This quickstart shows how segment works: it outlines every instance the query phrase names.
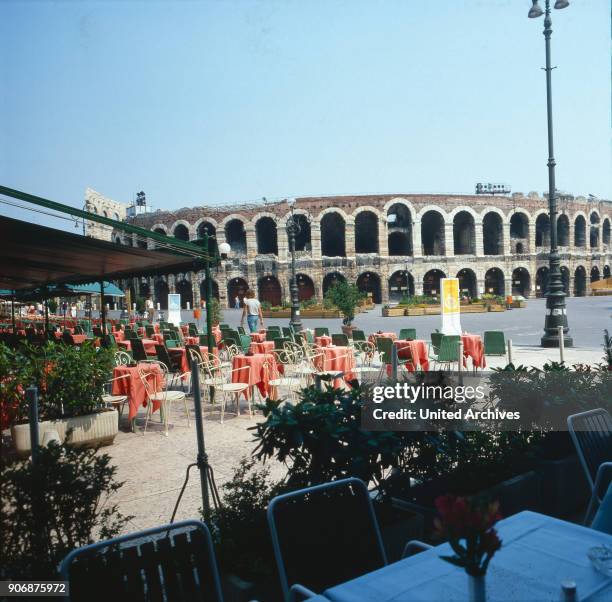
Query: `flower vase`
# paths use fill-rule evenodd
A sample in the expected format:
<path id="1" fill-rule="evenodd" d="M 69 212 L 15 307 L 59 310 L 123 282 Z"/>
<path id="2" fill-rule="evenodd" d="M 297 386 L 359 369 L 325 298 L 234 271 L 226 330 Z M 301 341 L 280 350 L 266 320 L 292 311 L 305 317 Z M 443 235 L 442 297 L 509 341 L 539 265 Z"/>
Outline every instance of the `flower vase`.
<path id="1" fill-rule="evenodd" d="M 478 576 L 468 575 L 468 598 L 469 602 L 486 602 L 486 584 L 484 575 Z"/>

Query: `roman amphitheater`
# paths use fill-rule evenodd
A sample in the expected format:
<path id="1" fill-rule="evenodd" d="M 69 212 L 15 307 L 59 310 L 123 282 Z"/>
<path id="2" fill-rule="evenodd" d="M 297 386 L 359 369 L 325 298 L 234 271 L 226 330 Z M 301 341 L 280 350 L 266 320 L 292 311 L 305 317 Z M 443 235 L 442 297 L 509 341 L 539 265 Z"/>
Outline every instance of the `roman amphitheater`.
<path id="1" fill-rule="evenodd" d="M 300 299 L 321 299 L 328 287 L 339 278 L 355 283 L 378 303 L 395 302 L 408 290 L 408 294 L 436 294 L 441 276 L 458 276 L 462 290 L 471 296 L 483 294 L 542 296 L 546 288 L 550 228 L 546 198 L 534 193 L 515 193 L 508 196 L 460 195 L 376 195 L 297 198 L 292 208 L 301 229 L 296 238 L 296 261 Z M 198 239 L 206 232 L 231 245 L 232 253 L 214 272 L 213 291 L 225 307 L 249 287 L 257 291 L 260 299 L 278 305 L 289 300 L 290 258 L 286 222 L 292 210 L 287 201 L 268 203 L 186 208 L 175 211 L 127 211 L 126 219 L 140 226 L 184 240 Z M 590 295 L 592 282 L 610 276 L 612 202 L 560 194 L 557 230 L 563 277 L 568 295 Z M 181 293 L 183 306 L 198 304 L 205 286 L 203 273 L 194 272 L 122 283 L 139 296 L 150 295 L 165 308 L 168 292 Z M 146 242 L 113 230 L 96 234 L 123 245 L 146 246 Z M 91 190 L 85 201 L 90 210 L 99 210 L 108 199 Z"/>

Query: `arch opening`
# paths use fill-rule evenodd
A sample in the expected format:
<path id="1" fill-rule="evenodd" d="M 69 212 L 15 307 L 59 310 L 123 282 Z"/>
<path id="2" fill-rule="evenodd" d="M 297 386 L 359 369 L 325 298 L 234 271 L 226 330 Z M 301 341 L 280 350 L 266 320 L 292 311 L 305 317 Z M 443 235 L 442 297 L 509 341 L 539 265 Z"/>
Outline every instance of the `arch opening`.
<path id="1" fill-rule="evenodd" d="M 218 300 L 220 299 L 218 283 L 213 279 L 211 279 L 212 297 Z M 206 279 L 203 279 L 200 283 L 200 296 L 203 301 L 206 297 Z"/>
<path id="2" fill-rule="evenodd" d="M 216 236 L 216 229 L 214 225 L 208 222 L 203 221 L 199 224 L 197 228 L 197 238 L 202 239 L 207 234 L 209 237 Z"/>
<path id="3" fill-rule="evenodd" d="M 272 218 L 265 216 L 258 220 L 255 226 L 256 230 L 257 250 L 258 254 L 272 254 L 277 255 L 278 253 L 277 230 L 276 223 Z"/>
<path id="4" fill-rule="evenodd" d="M 372 211 L 362 211 L 355 217 L 355 245 L 356 253 L 379 253 L 378 225 L 378 218 Z"/>
<path id="5" fill-rule="evenodd" d="M 453 229 L 454 255 L 475 255 L 475 226 L 473 217 L 468 211 L 460 211 L 454 216 L 453 223 Z"/>
<path id="6" fill-rule="evenodd" d="M 183 224 L 178 224 L 174 229 L 173 236 L 178 239 L 184 241 L 189 241 L 189 231 L 187 227 Z"/>
<path id="7" fill-rule="evenodd" d="M 574 224 L 574 245 L 577 247 L 586 247 L 586 222 L 585 218 L 581 215 L 576 217 Z"/>
<path id="8" fill-rule="evenodd" d="M 446 274 L 440 270 L 434 269 L 429 271 L 424 275 L 423 282 L 423 294 L 426 296 L 431 296 L 438 297 L 440 293 L 440 280 L 446 277 Z"/>
<path id="9" fill-rule="evenodd" d="M 536 226 L 535 241 L 536 247 L 550 247 L 551 234 L 550 229 L 550 219 L 548 214 L 540 214 L 536 220 Z"/>
<path id="10" fill-rule="evenodd" d="M 570 273 L 569 269 L 565 266 L 561 266 L 560 270 L 563 287 L 564 292 L 567 297 L 570 293 Z"/>
<path id="11" fill-rule="evenodd" d="M 485 293 L 494 295 L 503 296 L 505 295 L 505 281 L 503 272 L 498 268 L 490 268 L 485 274 Z"/>
<path id="12" fill-rule="evenodd" d="M 325 214 L 321 220 L 321 252 L 323 256 L 330 257 L 346 257 L 345 234 L 345 222 L 340 214 L 333 212 Z"/>
<path id="13" fill-rule="evenodd" d="M 382 299 L 381 292 L 380 277 L 375 272 L 365 272 L 358 277 L 356 282 L 358 289 L 367 294 L 375 304 L 381 303 Z"/>
<path id="14" fill-rule="evenodd" d="M 421 236 L 423 251 L 423 255 L 428 256 L 440 256 L 445 255 L 445 247 L 444 220 L 442 216 L 438 211 L 430 210 L 424 214 L 421 220 Z"/>
<path id="15" fill-rule="evenodd" d="M 405 296 L 414 296 L 414 279 L 408 270 L 398 270 L 393 273 L 389 279 L 389 301 L 400 301 Z"/>
<path id="16" fill-rule="evenodd" d="M 412 217 L 409 208 L 399 202 L 390 207 L 387 213 L 388 227 L 388 248 L 390 256 L 409 256 L 413 254 L 412 230 Z"/>
<path id="17" fill-rule="evenodd" d="M 545 297 L 548 289 L 548 284 L 549 268 L 544 265 L 537 270 L 536 275 L 536 297 Z"/>
<path id="18" fill-rule="evenodd" d="M 516 296 L 520 295 L 526 298 L 529 297 L 530 291 L 530 275 L 527 269 L 522 267 L 514 269 L 512 276 L 512 295 Z"/>
<path id="19" fill-rule="evenodd" d="M 314 283 L 310 277 L 304 274 L 297 274 L 296 277 L 298 288 L 298 298 L 300 302 L 307 301 L 315 297 L 315 290 Z"/>
<path id="20" fill-rule="evenodd" d="M 327 274 L 326 274 L 323 280 L 322 286 L 323 294 L 324 295 L 330 287 L 334 285 L 338 282 L 345 282 L 346 278 L 341 273 L 337 272 L 332 272 Z"/>
<path id="21" fill-rule="evenodd" d="M 597 248 L 599 245 L 599 231 L 600 219 L 598 213 L 592 212 L 590 218 L 590 225 L 591 223 L 590 232 L 590 248 Z"/>
<path id="22" fill-rule="evenodd" d="M 484 255 L 503 255 L 503 225 L 501 216 L 494 212 L 489 212 L 484 216 L 483 223 L 483 239 Z"/>
<path id="23" fill-rule="evenodd" d="M 246 234 L 244 223 L 240 220 L 235 218 L 228 222 L 225 227 L 225 232 L 226 242 L 230 245 L 233 255 L 246 255 L 247 251 Z"/>
<path id="24" fill-rule="evenodd" d="M 510 235 L 512 252 L 517 253 L 522 253 L 529 248 L 528 244 L 529 230 L 528 217 L 523 213 L 514 213 L 511 218 L 510 223 Z M 516 250 L 519 244 L 521 250 Z"/>
<path id="25" fill-rule="evenodd" d="M 241 277 L 231 278 L 228 284 L 228 307 L 232 308 L 236 308 L 236 298 L 238 298 L 238 306 L 242 307 L 244 298 L 249 287 L 247 281 Z"/>
<path id="26" fill-rule="evenodd" d="M 161 310 L 168 310 L 168 299 L 169 289 L 168 285 L 166 281 L 161 279 L 155 281 L 154 285 L 155 297 L 158 304 L 159 302 Z"/>
<path id="27" fill-rule="evenodd" d="M 583 266 L 578 266 L 575 271 L 574 276 L 574 296 L 585 296 L 587 291 L 586 271 Z"/>
<path id="28" fill-rule="evenodd" d="M 259 279 L 258 284 L 258 295 L 260 302 L 264 302 L 268 303 L 272 306 L 280 306 L 282 303 L 282 291 L 280 283 L 275 276 L 267 276 Z"/>
<path id="29" fill-rule="evenodd" d="M 466 296 L 473 299 L 478 297 L 477 277 L 474 271 L 468 268 L 463 268 L 456 274 L 459 281 L 460 296 Z"/>
<path id="30" fill-rule="evenodd" d="M 181 308 L 186 310 L 188 302 L 190 308 L 193 308 L 193 294 L 192 285 L 190 281 L 186 279 L 181 280 L 176 282 L 176 293 L 181 295 Z"/>
<path id="31" fill-rule="evenodd" d="M 570 238 L 570 226 L 568 216 L 563 214 L 558 217 L 557 222 L 557 242 L 559 247 L 568 247 Z"/>
<path id="32" fill-rule="evenodd" d="M 600 280 L 600 272 L 598 267 L 597 266 L 593 266 L 590 273 L 590 279 L 591 283 L 596 282 Z"/>

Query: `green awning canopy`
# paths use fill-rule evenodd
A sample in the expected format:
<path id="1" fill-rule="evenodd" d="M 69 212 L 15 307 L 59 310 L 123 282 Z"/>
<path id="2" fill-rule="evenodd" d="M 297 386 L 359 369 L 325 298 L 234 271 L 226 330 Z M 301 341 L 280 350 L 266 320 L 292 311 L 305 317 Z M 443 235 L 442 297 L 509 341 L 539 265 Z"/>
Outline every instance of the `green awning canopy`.
<path id="1" fill-rule="evenodd" d="M 34 289 L 13 291 L 13 290 L 0 289 L 0 298 L 11 299 L 14 295 L 16 301 L 33 301 L 57 297 L 71 297 L 83 295 L 100 295 L 101 291 L 99 282 L 80 285 L 66 285 L 52 286 Z M 104 295 L 112 297 L 124 297 L 125 295 L 123 291 L 111 282 L 104 282 Z"/>
<path id="2" fill-rule="evenodd" d="M 152 250 L 121 245 L 6 217 L 0 215 L 0 289 L 24 291 L 67 284 L 80 285 L 140 276 L 151 276 L 200 270 L 204 266 L 202 258 L 174 251 Z M 93 289 L 93 294 L 99 294 L 99 284 L 92 284 Z M 104 292 L 110 296 L 114 293 Z"/>

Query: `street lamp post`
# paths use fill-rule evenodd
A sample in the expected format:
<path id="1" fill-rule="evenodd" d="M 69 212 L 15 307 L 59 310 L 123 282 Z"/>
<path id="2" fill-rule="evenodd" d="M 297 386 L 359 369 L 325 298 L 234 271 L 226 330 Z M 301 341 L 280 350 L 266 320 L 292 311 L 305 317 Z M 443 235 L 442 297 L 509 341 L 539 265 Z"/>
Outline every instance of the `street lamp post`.
<path id="1" fill-rule="evenodd" d="M 563 343 L 566 348 L 574 345 L 569 332 L 564 289 L 560 267 L 560 261 L 557 240 L 557 208 L 555 182 L 555 163 L 553 145 L 551 64 L 551 55 L 550 40 L 552 32 L 552 22 L 550 14 L 550 0 L 545 0 L 545 11 L 541 9 L 537 0 L 532 0 L 532 6 L 528 14 L 529 18 L 536 18 L 544 15 L 544 28 L 546 63 L 545 71 L 546 75 L 547 110 L 548 154 L 549 201 L 550 233 L 549 276 L 546 297 L 546 312 L 544 329 L 545 333 L 542 337 L 541 342 L 542 347 L 560 347 L 559 327 L 563 326 Z M 569 4 L 569 0 L 555 0 L 554 9 L 565 9 Z"/>
<path id="2" fill-rule="evenodd" d="M 295 199 L 288 201 L 291 209 L 291 214 L 287 220 L 286 227 L 291 258 L 290 292 L 291 300 L 291 312 L 290 325 L 295 332 L 300 332 L 303 328 L 300 315 L 299 299 L 295 259 L 295 240 L 301 229 L 300 225 L 294 214 L 294 207 Z"/>

